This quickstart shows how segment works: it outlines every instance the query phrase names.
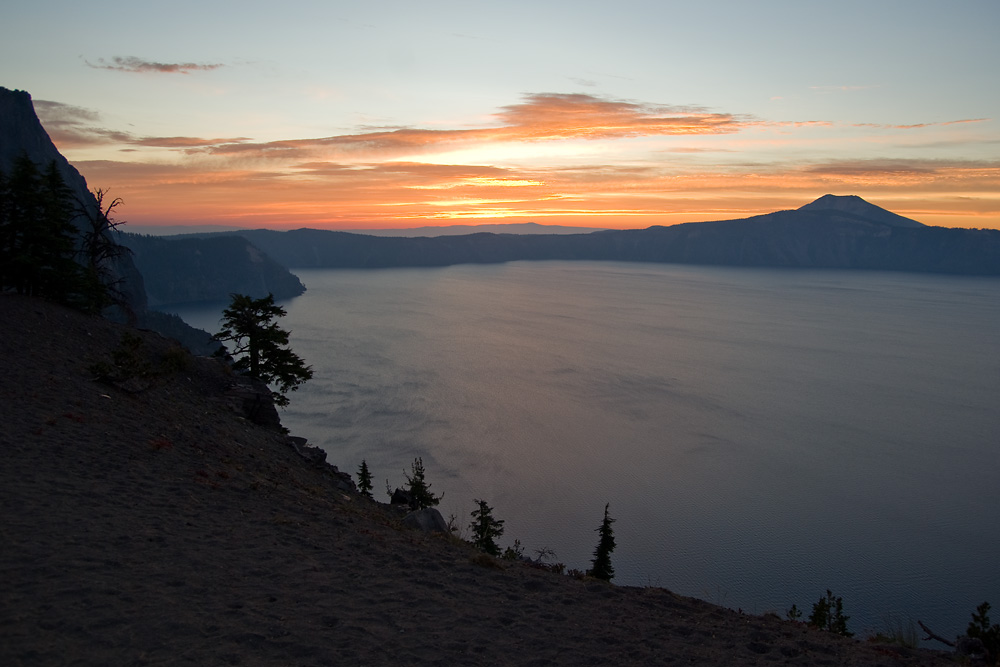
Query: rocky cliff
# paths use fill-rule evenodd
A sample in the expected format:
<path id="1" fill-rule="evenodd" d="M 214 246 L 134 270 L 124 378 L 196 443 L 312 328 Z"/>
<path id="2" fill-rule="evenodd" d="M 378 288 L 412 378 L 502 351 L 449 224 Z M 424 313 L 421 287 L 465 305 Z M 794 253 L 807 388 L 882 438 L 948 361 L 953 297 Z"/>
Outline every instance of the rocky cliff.
<path id="1" fill-rule="evenodd" d="M 9 173 L 15 161 L 22 155 L 26 155 L 36 164 L 44 168 L 54 161 L 73 198 L 96 214 L 97 204 L 84 178 L 58 150 L 41 124 L 35 112 L 31 97 L 27 92 L 7 89 L 0 86 L 0 171 Z M 119 286 L 129 306 L 140 318 L 147 306 L 146 294 L 142 276 L 128 255 L 124 254 L 114 260 L 112 270 L 114 277 L 121 280 Z M 73 223 L 80 225 L 85 224 L 83 218 L 79 217 Z"/>
<path id="2" fill-rule="evenodd" d="M 38 165 L 44 167 L 54 162 L 73 197 L 91 211 L 97 213 L 97 204 L 84 178 L 57 149 L 37 117 L 30 95 L 23 91 L 13 91 L 0 86 L 0 170 L 8 173 L 18 157 L 25 155 Z M 129 319 L 136 325 L 156 331 L 176 339 L 196 353 L 210 353 L 218 348 L 218 343 L 212 342 L 209 334 L 191 327 L 175 316 L 150 310 L 144 280 L 131 255 L 125 252 L 113 260 L 112 279 L 120 279 L 119 285 L 129 312 L 114 310 L 107 313 L 110 318 L 121 320 Z M 79 218 L 74 221 L 83 230 L 84 219 Z"/>

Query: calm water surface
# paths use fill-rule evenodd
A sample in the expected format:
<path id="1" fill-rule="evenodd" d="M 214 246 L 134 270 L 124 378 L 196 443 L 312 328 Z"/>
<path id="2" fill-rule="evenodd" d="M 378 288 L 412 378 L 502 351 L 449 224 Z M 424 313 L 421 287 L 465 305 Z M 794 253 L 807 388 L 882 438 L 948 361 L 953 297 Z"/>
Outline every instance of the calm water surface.
<path id="1" fill-rule="evenodd" d="M 547 546 L 570 568 L 588 568 L 605 502 L 610 504 L 618 546 L 612 557 L 618 584 L 659 586 L 750 612 L 808 609 L 828 588 L 842 598 L 856 633 L 886 628 L 886 618 L 922 620 L 944 635 L 963 632 L 976 605 L 987 599 L 1000 608 L 1000 408 L 1000 280 L 871 272 L 762 270 L 591 262 L 518 262 L 510 264 L 422 269 L 296 271 L 309 290 L 285 304 L 293 348 L 315 369 L 315 378 L 296 392 L 282 418 L 287 428 L 329 451 L 329 461 L 353 473 L 364 457 L 377 480 L 376 494 L 402 483 L 413 457 L 422 457 L 442 512 L 468 526 L 475 499 L 484 498 L 506 522 L 503 547 L 518 537 L 528 554 Z M 194 325 L 217 331 L 220 307 L 180 309 L 179 314 Z"/>

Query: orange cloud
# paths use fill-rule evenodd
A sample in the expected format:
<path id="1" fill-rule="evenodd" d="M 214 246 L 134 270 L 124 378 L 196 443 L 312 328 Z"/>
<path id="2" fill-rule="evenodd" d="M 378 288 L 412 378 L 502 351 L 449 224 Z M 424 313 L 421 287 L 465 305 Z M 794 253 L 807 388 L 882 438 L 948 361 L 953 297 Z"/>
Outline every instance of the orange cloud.
<path id="1" fill-rule="evenodd" d="M 97 113 L 57 103 L 36 103 L 45 124 L 59 147 L 116 143 L 128 150 L 157 149 L 156 160 L 177 156 L 177 163 L 127 162 L 110 160 L 74 161 L 93 186 L 112 187 L 128 204 L 121 214 L 136 224 L 235 224 L 251 226 L 348 228 L 419 225 L 421 220 L 519 218 L 582 226 L 633 227 L 739 217 L 799 206 L 825 193 L 852 194 L 893 203 L 890 209 L 930 224 L 1000 227 L 1000 163 L 993 161 L 894 160 L 758 161 L 735 162 L 731 154 L 768 144 L 770 155 L 806 155 L 793 131 L 804 126 L 830 126 L 826 121 L 774 123 L 697 108 L 642 104 L 582 94 L 537 94 L 502 109 L 480 127 L 453 129 L 386 128 L 315 139 L 255 142 L 246 138 L 140 137 L 102 127 Z M 572 157 L 538 166 L 539 160 L 509 160 L 510 166 L 493 165 L 500 144 L 617 139 L 652 136 L 702 137 L 691 146 L 660 146 L 627 162 L 581 163 Z M 762 130 L 748 141 L 712 138 L 748 128 Z M 432 153 L 439 162 L 468 160 L 471 164 L 435 164 L 418 156 Z M 824 135 L 809 146 L 827 145 L 839 139 Z M 699 154 L 719 152 L 714 164 Z M 784 134 L 777 143 L 771 134 L 776 126 Z M 465 148 L 459 159 L 446 152 Z M 469 150 L 487 144 L 482 154 Z M 973 119 L 941 124 L 981 122 Z M 587 160 L 605 153 L 594 151 Z"/>
<path id="2" fill-rule="evenodd" d="M 417 225 L 423 220 L 543 219 L 551 223 L 613 227 L 633 227 L 741 217 L 799 206 L 825 193 L 857 194 L 928 224 L 1000 227 L 1000 163 L 915 161 L 841 161 L 784 167 L 743 165 L 727 169 L 713 168 L 680 172 L 667 167 L 602 165 L 570 168 L 506 169 L 488 166 L 449 165 L 397 162 L 356 164 L 302 163 L 291 173 L 285 171 L 221 170 L 207 167 L 128 164 L 117 162 L 83 162 L 77 165 L 93 185 L 111 184 L 127 203 L 122 216 L 136 224 L 221 223 L 251 226 L 356 228 L 368 225 L 385 227 Z"/>
<path id="3" fill-rule="evenodd" d="M 528 95 L 523 103 L 504 107 L 496 116 L 497 126 L 455 130 L 434 130 L 403 128 L 311 139 L 215 145 L 203 149 L 211 154 L 237 154 L 265 158 L 303 159 L 333 153 L 377 155 L 408 154 L 434 150 L 447 150 L 463 144 L 497 142 L 526 142 L 577 139 L 615 139 L 644 136 L 729 134 L 756 123 L 753 119 L 691 107 L 674 107 L 610 100 L 587 94 L 547 94 Z"/>
<path id="4" fill-rule="evenodd" d="M 613 139 L 626 137 L 664 135 L 719 134 L 735 132 L 747 125 L 750 120 L 723 113 L 712 113 L 700 108 L 641 104 L 603 99 L 595 96 L 582 94 L 549 94 L 528 95 L 526 102 L 505 107 L 498 117 L 504 124 L 500 135 L 508 135 L 510 140 L 543 140 L 577 138 Z"/>

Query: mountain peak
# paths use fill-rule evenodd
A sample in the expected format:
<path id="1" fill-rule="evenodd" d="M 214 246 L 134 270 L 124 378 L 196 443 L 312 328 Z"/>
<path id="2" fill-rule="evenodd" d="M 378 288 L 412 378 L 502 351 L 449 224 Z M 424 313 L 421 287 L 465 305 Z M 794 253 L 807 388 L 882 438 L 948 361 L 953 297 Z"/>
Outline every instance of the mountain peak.
<path id="1" fill-rule="evenodd" d="M 878 223 L 896 227 L 924 227 L 922 223 L 899 215 L 870 203 L 856 195 L 837 195 L 827 194 L 799 208 L 798 211 L 833 211 L 844 213 Z"/>

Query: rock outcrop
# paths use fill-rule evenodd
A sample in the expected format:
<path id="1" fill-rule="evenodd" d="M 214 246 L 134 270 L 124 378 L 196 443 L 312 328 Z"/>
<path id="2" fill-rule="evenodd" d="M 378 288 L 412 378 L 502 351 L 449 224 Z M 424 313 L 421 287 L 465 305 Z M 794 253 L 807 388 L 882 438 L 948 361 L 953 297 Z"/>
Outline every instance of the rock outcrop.
<path id="1" fill-rule="evenodd" d="M 448 526 L 440 512 L 434 508 L 424 508 L 410 512 L 402 520 L 402 525 L 427 533 L 432 533 L 434 532 L 446 534 L 450 532 Z"/>

